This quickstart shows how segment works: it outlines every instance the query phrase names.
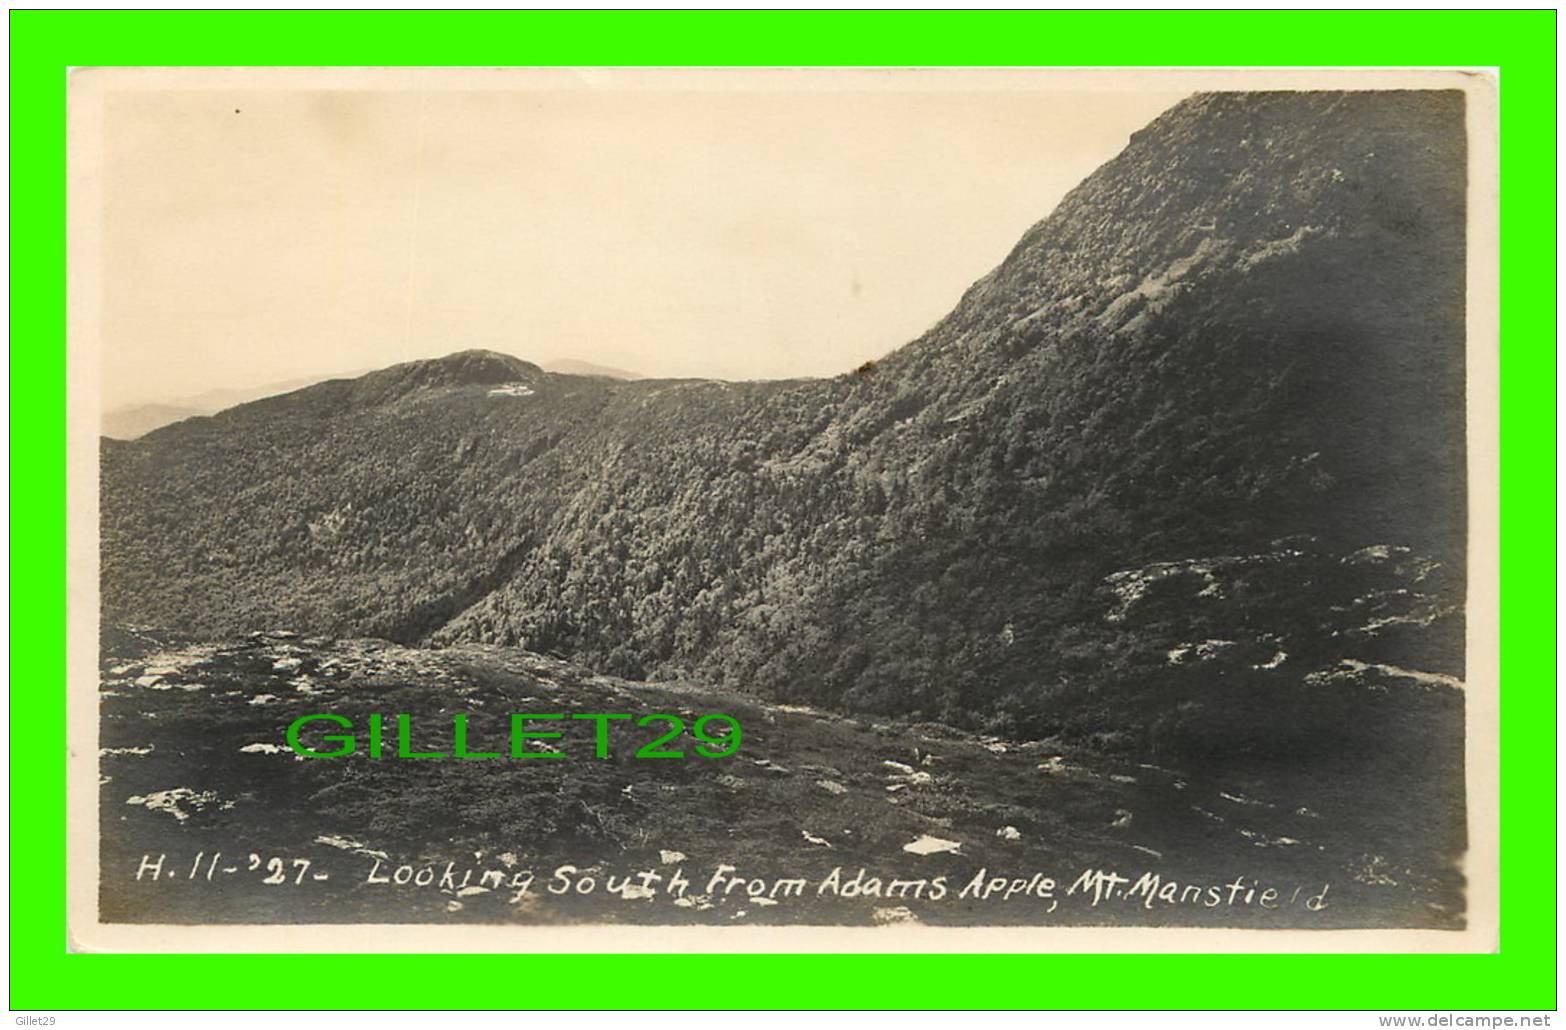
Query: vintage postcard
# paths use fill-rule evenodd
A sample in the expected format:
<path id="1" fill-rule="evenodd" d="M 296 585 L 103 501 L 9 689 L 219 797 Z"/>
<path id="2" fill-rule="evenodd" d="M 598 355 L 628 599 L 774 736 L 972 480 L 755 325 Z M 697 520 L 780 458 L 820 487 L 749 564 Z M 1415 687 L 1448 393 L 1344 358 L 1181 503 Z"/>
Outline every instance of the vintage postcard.
<path id="1" fill-rule="evenodd" d="M 459 69 L 86 68 L 70 78 L 70 929 L 73 948 L 108 951 L 508 950 L 521 951 L 1492 951 L 1497 941 L 1496 81 L 1483 70 Z"/>

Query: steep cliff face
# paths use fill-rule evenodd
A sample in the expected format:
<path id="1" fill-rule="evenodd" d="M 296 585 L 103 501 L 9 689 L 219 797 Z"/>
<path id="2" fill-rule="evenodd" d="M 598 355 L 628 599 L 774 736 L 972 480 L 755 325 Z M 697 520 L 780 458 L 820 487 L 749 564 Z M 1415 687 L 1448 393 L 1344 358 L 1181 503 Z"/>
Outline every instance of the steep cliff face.
<path id="1" fill-rule="evenodd" d="M 1378 525 L 1450 546 L 1462 536 L 1465 164 L 1462 101 L 1458 93 L 1217 94 L 1195 97 L 1157 120 L 1028 233 L 998 269 L 971 289 L 948 319 L 887 362 L 944 417 L 1001 415 L 1019 424 L 1037 446 L 1018 448 L 1018 461 L 1056 477 L 1077 463 L 1059 445 L 1070 442 L 1088 458 L 1092 481 L 1117 488 L 1130 507 L 1145 507 L 1148 478 L 1168 503 L 1183 497 L 1240 532 L 1252 521 L 1261 534 L 1284 527 L 1295 504 L 1302 530 L 1321 531 L 1325 514 L 1343 531 L 1376 533 Z"/>
<path id="2" fill-rule="evenodd" d="M 104 609 L 107 617 L 210 635 L 286 624 L 323 633 L 439 643 L 483 641 L 556 652 L 620 676 L 693 676 L 792 700 L 1035 729 L 1128 722 L 1189 734 L 1196 691 L 1275 692 L 1402 671 L 1461 676 L 1464 503 L 1464 135 L 1460 93 L 1203 94 L 1171 109 L 1073 192 L 931 331 L 871 367 L 829 380 L 764 383 L 616 380 L 554 374 L 504 355 L 467 353 L 324 384 L 103 447 Z M 1196 586 L 1173 610 L 1126 597 L 1127 583 L 1145 581 L 1154 594 Z"/>

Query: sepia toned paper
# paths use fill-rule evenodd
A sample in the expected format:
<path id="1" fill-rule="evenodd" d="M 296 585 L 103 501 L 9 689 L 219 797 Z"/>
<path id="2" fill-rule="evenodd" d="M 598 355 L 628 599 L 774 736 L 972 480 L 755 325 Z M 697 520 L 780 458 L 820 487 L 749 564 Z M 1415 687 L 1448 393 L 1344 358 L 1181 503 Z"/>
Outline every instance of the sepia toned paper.
<path id="1" fill-rule="evenodd" d="M 1496 122 L 1494 78 L 1472 71 L 910 69 L 145 69 L 76 69 L 70 80 L 69 562 L 70 922 L 72 947 L 96 951 L 1239 951 L 1489 951 L 1497 942 Z M 351 720 L 352 756 L 306 758 L 285 739 L 289 721 L 313 712 Z M 717 713 L 744 727 L 737 751 L 707 758 L 695 722 Z M 565 715 L 534 752 L 517 759 L 510 714 Z M 635 758 L 663 733 L 662 713 L 681 723 L 680 758 Z M 585 713 L 625 713 L 600 759 Z M 464 716 L 485 759 L 452 757 L 453 715 Z M 395 758 L 398 713 L 419 746 L 444 758 Z M 367 756 L 369 714 L 386 717 L 387 757 Z"/>

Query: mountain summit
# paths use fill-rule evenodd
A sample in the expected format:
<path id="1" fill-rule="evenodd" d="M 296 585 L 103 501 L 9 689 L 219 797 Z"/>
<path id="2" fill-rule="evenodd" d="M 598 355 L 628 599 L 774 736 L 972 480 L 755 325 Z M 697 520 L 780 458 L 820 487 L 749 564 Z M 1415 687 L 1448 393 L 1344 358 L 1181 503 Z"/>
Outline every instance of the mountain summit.
<path id="1" fill-rule="evenodd" d="M 479 384 L 493 384 L 521 381 L 536 381 L 542 374 L 542 369 L 534 364 L 513 356 L 482 349 L 468 349 L 435 359 L 421 360 L 398 365 L 371 375 L 390 377 L 394 375 L 405 382 L 416 383 L 420 386 L 437 386 Z"/>
<path id="2" fill-rule="evenodd" d="M 364 406 L 390 403 L 415 392 L 464 387 L 519 385 L 533 388 L 546 377 L 539 366 L 513 356 L 486 350 L 472 349 L 458 352 L 439 358 L 412 361 L 367 374 L 354 380 L 337 380 L 323 386 L 345 394 L 344 399 L 348 404 Z"/>
<path id="3" fill-rule="evenodd" d="M 1210 94 L 1178 104 L 1072 192 L 930 331 L 876 364 L 829 380 L 748 384 L 558 376 L 508 356 L 475 350 L 320 385 L 103 446 L 103 612 L 112 619 L 213 635 L 277 626 L 420 643 L 494 642 L 559 653 L 616 675 L 703 678 L 788 700 L 1041 732 L 1110 724 L 1182 740 L 1255 713 L 1309 737 L 1301 684 L 1348 690 L 1378 676 L 1425 686 L 1462 675 L 1464 495 L 1464 132 L 1461 94 L 1432 92 Z"/>

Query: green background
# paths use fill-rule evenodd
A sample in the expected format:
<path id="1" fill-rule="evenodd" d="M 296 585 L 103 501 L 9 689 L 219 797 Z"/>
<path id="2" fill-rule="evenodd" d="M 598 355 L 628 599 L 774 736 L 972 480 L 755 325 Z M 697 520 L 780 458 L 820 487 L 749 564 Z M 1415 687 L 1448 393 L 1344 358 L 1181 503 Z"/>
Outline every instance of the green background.
<path id="1" fill-rule="evenodd" d="M 1556 1006 L 1555 613 L 1555 12 L 1527 12 L 467 13 L 33 12 L 11 14 L 11 643 L 11 1008 L 490 1008 L 589 1005 L 597 1007 L 890 1007 L 1536 1009 Z M 1329 65 L 1493 67 L 1501 71 L 1502 240 L 1502 936 L 1499 954 L 1472 956 L 1373 955 L 551 956 L 466 955 L 178 956 L 68 954 L 65 943 L 65 68 L 86 65 L 319 65 Z"/>

